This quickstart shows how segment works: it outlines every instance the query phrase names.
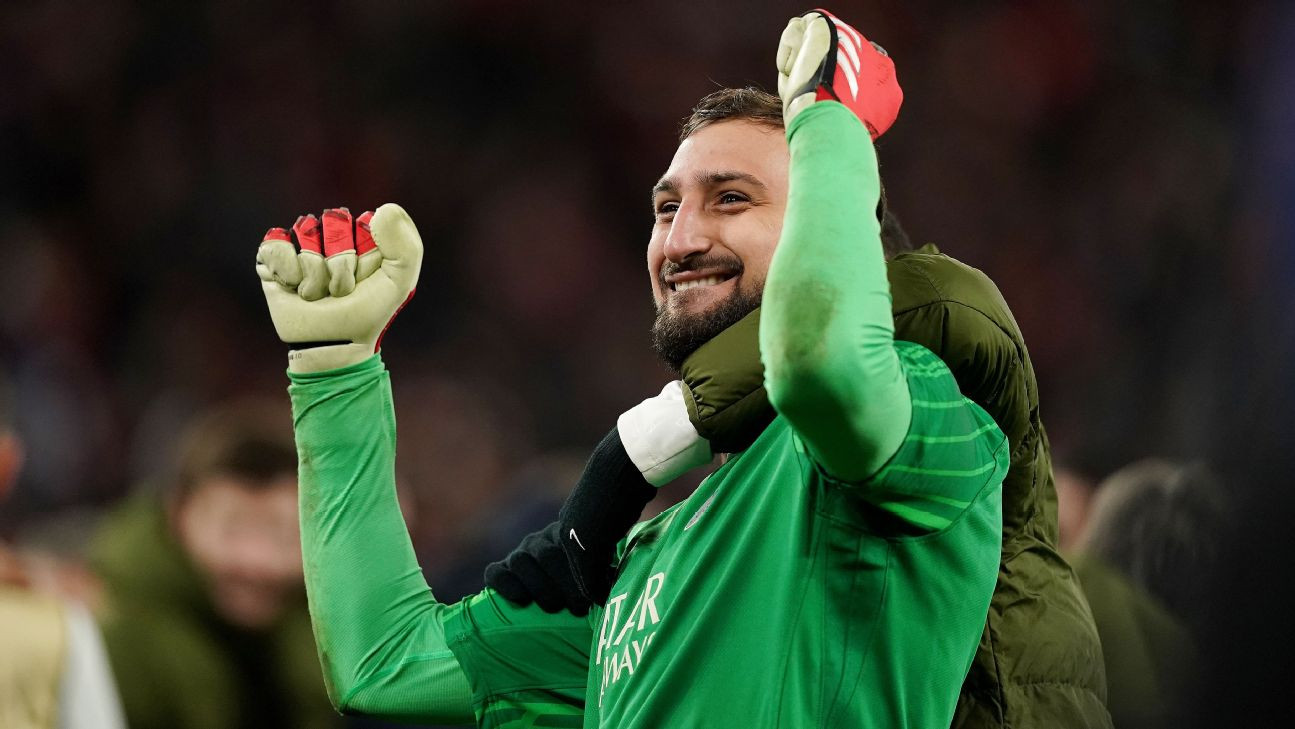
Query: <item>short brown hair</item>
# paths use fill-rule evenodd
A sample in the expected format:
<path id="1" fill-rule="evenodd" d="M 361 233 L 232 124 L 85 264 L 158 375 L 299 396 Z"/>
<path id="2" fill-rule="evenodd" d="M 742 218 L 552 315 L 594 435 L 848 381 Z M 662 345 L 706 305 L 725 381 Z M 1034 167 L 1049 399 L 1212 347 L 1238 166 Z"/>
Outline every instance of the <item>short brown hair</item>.
<path id="1" fill-rule="evenodd" d="M 706 95 L 694 107 L 690 115 L 681 122 L 679 139 L 681 143 L 700 129 L 718 122 L 731 120 L 748 121 L 777 129 L 784 129 L 782 101 L 780 97 L 753 86 L 741 88 L 723 88 Z M 887 226 L 883 225 L 883 247 L 887 258 L 912 249 L 905 234 L 902 243 L 892 240 L 887 234 Z M 884 223 L 887 219 L 887 203 L 884 183 L 880 189 L 880 195 L 876 210 L 877 219 Z"/>
<path id="2" fill-rule="evenodd" d="M 683 141 L 697 131 L 715 122 L 730 120 L 746 120 L 779 129 L 784 128 L 782 103 L 779 97 L 755 87 L 724 88 L 706 95 L 696 104 L 691 113 L 681 124 L 679 142 Z"/>
<path id="3" fill-rule="evenodd" d="M 237 402 L 213 410 L 199 417 L 187 430 L 182 438 L 175 458 L 171 494 L 181 500 L 206 479 L 216 477 L 230 477 L 245 483 L 252 489 L 267 486 L 280 477 L 296 475 L 297 456 L 286 403 L 258 401 Z"/>

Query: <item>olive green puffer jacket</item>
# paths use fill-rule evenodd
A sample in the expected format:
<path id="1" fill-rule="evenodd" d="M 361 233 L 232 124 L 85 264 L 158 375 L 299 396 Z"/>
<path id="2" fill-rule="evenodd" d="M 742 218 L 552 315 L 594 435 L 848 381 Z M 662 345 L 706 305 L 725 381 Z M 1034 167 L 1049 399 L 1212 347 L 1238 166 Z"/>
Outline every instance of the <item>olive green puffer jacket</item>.
<path id="1" fill-rule="evenodd" d="M 897 339 L 923 344 L 943 359 L 954 374 L 964 394 L 989 412 L 1012 443 L 1011 466 L 1003 486 L 1004 540 L 1000 572 L 984 632 L 956 709 L 954 728 L 1070 729 L 1109 728 L 1112 722 L 1105 707 L 1106 687 L 1101 648 L 1092 616 L 1073 571 L 1057 551 L 1057 505 L 1047 437 L 1040 419 L 1037 383 L 1022 336 L 1000 292 L 986 275 L 927 246 L 888 261 Z M 742 450 L 774 415 L 763 390 L 758 356 L 758 311 L 710 341 L 683 364 L 691 420 L 718 450 Z"/>

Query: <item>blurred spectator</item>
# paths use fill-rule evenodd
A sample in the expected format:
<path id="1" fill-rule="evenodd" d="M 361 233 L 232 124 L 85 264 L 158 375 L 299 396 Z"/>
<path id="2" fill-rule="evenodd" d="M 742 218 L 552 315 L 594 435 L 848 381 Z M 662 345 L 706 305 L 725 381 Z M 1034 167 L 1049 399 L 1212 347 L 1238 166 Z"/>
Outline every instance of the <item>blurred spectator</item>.
<path id="1" fill-rule="evenodd" d="M 1108 705 L 1116 727 L 1147 729 L 1181 726 L 1190 716 L 1195 687 L 1203 667 L 1198 654 L 1200 631 L 1209 616 L 1204 613 L 1223 548 L 1221 537 L 1227 525 L 1224 493 L 1215 477 L 1201 465 L 1150 459 L 1132 464 L 1110 476 L 1099 487 L 1074 566 L 1084 586 L 1102 640 L 1108 680 Z"/>
<path id="2" fill-rule="evenodd" d="M 1058 547 L 1065 555 L 1073 552 L 1086 527 L 1090 514 L 1092 499 L 1096 486 L 1095 482 L 1085 474 L 1073 468 L 1063 465 L 1059 465 L 1053 469 L 1058 502 Z"/>
<path id="3" fill-rule="evenodd" d="M 87 608 L 33 591 L 21 562 L 0 543 L 0 727 L 7 729 L 118 729 L 124 725 L 120 703 L 98 629 Z M 12 412 L 7 385 L 0 372 L 0 503 L 15 482 L 23 457 L 22 444 L 12 426 Z"/>
<path id="4" fill-rule="evenodd" d="M 184 437 L 160 498 L 147 493 L 126 503 L 105 519 L 90 554 L 107 587 L 103 623 L 111 660 L 119 679 L 127 716 L 134 729 L 219 729 L 256 726 L 299 728 L 335 726 L 339 721 L 327 700 L 306 609 L 297 516 L 296 456 L 285 402 L 244 402 L 200 417 Z"/>

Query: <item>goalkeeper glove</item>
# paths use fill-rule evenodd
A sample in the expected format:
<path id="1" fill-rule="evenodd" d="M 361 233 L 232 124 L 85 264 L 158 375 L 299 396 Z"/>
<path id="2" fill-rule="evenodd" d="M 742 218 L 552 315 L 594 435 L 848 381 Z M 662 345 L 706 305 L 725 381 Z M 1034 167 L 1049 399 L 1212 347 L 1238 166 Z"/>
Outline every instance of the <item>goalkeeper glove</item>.
<path id="1" fill-rule="evenodd" d="M 301 250 L 295 248 L 285 228 L 271 228 L 258 249 L 256 268 L 278 337 L 290 347 L 289 370 L 304 374 L 338 368 L 363 361 L 379 349 L 383 335 L 400 309 L 413 297 L 424 250 L 416 228 L 405 210 L 392 202 L 354 220 L 344 207 L 323 211 L 322 220 L 312 215 L 302 216 L 293 227 Z"/>
<path id="2" fill-rule="evenodd" d="M 848 107 L 863 121 L 875 142 L 896 120 L 904 96 L 896 78 L 894 65 L 885 50 L 863 37 L 860 33 L 825 10 L 815 10 L 790 20 L 781 37 L 777 55 L 778 87 L 784 110 L 784 123 L 789 127 L 794 116 L 814 102 L 822 100 L 836 100 Z"/>

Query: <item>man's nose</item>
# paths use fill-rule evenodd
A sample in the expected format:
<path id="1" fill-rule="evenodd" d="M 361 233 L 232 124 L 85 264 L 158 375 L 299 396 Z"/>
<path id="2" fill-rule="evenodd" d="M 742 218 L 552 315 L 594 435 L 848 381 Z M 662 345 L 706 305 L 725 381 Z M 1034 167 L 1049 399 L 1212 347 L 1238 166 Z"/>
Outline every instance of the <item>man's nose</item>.
<path id="1" fill-rule="evenodd" d="M 693 205 L 684 203 L 676 211 L 664 247 L 664 256 L 677 264 L 692 255 L 709 251 L 714 242 L 714 234 L 713 225 L 702 210 Z"/>

